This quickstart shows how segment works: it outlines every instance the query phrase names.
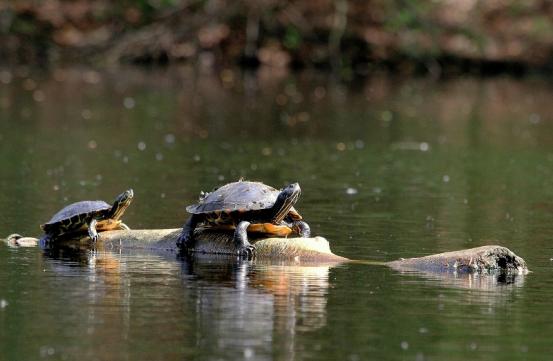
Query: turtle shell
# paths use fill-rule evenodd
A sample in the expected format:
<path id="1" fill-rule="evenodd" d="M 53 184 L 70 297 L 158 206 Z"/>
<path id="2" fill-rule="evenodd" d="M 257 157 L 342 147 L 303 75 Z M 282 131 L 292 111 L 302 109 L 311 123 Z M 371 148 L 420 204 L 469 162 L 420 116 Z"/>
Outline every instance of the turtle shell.
<path id="1" fill-rule="evenodd" d="M 267 209 L 271 208 L 274 204 L 281 191 L 260 182 L 239 181 L 227 184 L 201 197 L 198 204 L 190 205 L 186 209 L 189 213 L 196 214 L 202 214 L 220 211 L 230 212 L 235 211 L 251 211 Z"/>
<path id="2" fill-rule="evenodd" d="M 68 205 L 55 214 L 47 223 L 42 226 L 43 229 L 48 228 L 59 227 L 66 228 L 64 227 L 77 228 L 83 225 L 88 215 L 91 216 L 99 212 L 105 212 L 111 209 L 113 206 L 103 201 L 81 201 Z"/>

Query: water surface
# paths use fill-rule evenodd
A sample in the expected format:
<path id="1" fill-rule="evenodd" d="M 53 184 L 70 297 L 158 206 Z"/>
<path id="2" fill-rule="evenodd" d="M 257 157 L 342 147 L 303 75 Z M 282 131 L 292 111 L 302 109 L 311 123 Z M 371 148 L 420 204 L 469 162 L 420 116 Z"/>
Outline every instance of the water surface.
<path id="1" fill-rule="evenodd" d="M 353 84 L 342 84 L 323 74 L 243 73 L 227 69 L 215 74 L 189 68 L 149 69 L 126 68 L 106 71 L 83 68 L 65 68 L 46 71 L 21 68 L 0 70 L 0 210 L 0 237 L 14 232 L 39 236 L 39 225 L 67 203 L 87 199 L 110 200 L 131 186 L 137 196 L 123 219 L 133 228 L 173 228 L 186 221 L 184 206 L 195 202 L 200 192 L 242 177 L 279 187 L 297 180 L 304 191 L 297 206 L 315 233 L 328 239 L 334 252 L 350 258 L 383 261 L 498 243 L 524 257 L 534 273 L 508 280 L 495 277 L 401 273 L 385 267 L 353 264 L 335 267 L 243 262 L 221 258 L 178 259 L 174 254 L 92 251 L 0 248 L 0 355 L 6 359 L 150 360 L 154 359 L 357 360 L 480 360 L 545 359 L 553 350 L 549 339 L 552 333 L 551 220 L 553 213 L 553 146 L 552 89 L 546 80 L 501 78 L 432 80 L 423 78 L 403 79 L 379 73 Z"/>

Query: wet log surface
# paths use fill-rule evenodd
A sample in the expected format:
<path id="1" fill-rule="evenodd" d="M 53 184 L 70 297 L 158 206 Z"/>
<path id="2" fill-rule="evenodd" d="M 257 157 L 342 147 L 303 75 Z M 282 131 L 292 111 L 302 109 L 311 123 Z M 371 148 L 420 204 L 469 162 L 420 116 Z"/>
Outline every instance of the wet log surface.
<path id="1" fill-rule="evenodd" d="M 253 238 L 249 241 L 256 246 L 255 256 L 256 260 L 281 261 L 297 263 L 335 263 L 352 262 L 361 264 L 387 266 L 400 271 L 418 271 L 434 273 L 467 273 L 488 274 L 497 273 L 524 274 L 528 272 L 526 262 L 506 247 L 495 245 L 490 245 L 414 258 L 402 259 L 389 262 L 380 262 L 365 260 L 353 260 L 334 254 L 331 250 L 329 242 L 324 237 L 296 238 Z M 176 243 L 181 231 L 180 227 L 175 229 L 156 229 L 113 231 L 102 232 L 99 240 L 95 247 L 102 250 L 119 252 L 125 250 L 146 250 L 179 253 Z M 232 242 L 232 232 L 197 229 L 195 232 L 196 244 L 191 254 L 208 256 L 221 255 L 237 255 Z M 25 237 L 17 239 L 11 236 L 4 241 L 11 247 L 28 247 L 32 243 L 37 244 L 38 239 L 30 237 Z M 88 248 L 93 247 L 88 237 L 75 240 L 56 241 L 56 245 L 66 247 L 79 247 Z"/>
<path id="2" fill-rule="evenodd" d="M 398 270 L 415 270 L 429 272 L 446 272 L 469 273 L 480 273 L 484 274 L 497 272 L 516 273 L 527 273 L 528 269 L 525 261 L 510 250 L 508 248 L 496 245 L 489 245 L 485 246 L 462 250 L 431 255 L 423 257 L 398 260 L 386 263 L 389 266 Z"/>
<path id="3" fill-rule="evenodd" d="M 341 262 L 348 261 L 348 259 L 332 253 L 328 242 L 324 237 L 296 238 L 271 238 L 250 239 L 255 246 L 255 258 L 300 262 Z M 176 242 L 182 229 L 160 229 L 158 230 L 137 230 L 101 232 L 101 240 L 105 249 L 151 249 L 177 252 Z M 209 254 L 221 254 L 232 255 L 237 254 L 232 242 L 232 234 L 225 232 L 204 231 L 200 229 L 195 232 L 196 245 L 192 253 Z"/>

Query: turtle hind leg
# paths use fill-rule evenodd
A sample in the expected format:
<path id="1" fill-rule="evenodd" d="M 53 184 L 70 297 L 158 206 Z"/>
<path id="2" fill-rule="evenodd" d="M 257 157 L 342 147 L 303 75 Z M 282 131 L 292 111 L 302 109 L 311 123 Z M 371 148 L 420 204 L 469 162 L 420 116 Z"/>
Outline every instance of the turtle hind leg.
<path id="1" fill-rule="evenodd" d="M 97 221 L 96 219 L 93 219 L 89 222 L 88 227 L 88 233 L 92 241 L 95 242 L 99 239 L 99 235 L 96 229 Z"/>
<path id="2" fill-rule="evenodd" d="M 182 231 L 177 241 L 177 247 L 181 250 L 193 250 L 195 241 L 193 236 L 194 230 L 200 221 L 199 215 L 192 215 L 186 222 L 183 226 Z"/>
<path id="3" fill-rule="evenodd" d="M 250 222 L 245 221 L 241 221 L 236 227 L 233 239 L 237 254 L 240 256 L 246 257 L 248 259 L 252 259 L 255 254 L 255 247 L 249 243 L 247 233 L 247 229 L 250 224 Z"/>
<path id="4" fill-rule="evenodd" d="M 295 232 L 301 237 L 305 237 L 306 238 L 311 236 L 311 231 L 309 226 L 306 222 L 302 221 L 294 221 L 292 227 Z"/>

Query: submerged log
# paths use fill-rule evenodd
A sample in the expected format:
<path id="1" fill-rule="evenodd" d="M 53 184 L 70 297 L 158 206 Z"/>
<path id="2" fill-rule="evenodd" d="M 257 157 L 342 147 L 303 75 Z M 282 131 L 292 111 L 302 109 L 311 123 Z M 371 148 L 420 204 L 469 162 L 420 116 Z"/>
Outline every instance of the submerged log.
<path id="1" fill-rule="evenodd" d="M 398 260 L 386 263 L 390 267 L 399 270 L 409 270 L 431 272 L 481 273 L 485 274 L 501 272 L 517 274 L 525 274 L 529 272 L 525 261 L 507 248 L 496 245 L 489 245 L 474 248 L 431 255 L 423 257 Z"/>

